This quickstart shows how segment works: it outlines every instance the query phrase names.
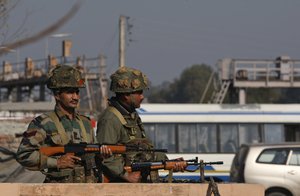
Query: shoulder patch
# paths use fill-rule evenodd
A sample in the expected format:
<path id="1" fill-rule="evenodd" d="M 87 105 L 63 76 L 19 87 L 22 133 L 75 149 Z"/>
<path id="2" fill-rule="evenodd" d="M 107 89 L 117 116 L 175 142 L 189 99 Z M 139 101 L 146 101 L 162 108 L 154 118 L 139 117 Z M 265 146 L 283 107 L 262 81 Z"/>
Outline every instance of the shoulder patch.
<path id="1" fill-rule="evenodd" d="M 30 137 L 35 136 L 37 132 L 36 130 L 31 130 L 33 131 L 27 131 L 23 133 L 23 137 L 27 138 Z"/>

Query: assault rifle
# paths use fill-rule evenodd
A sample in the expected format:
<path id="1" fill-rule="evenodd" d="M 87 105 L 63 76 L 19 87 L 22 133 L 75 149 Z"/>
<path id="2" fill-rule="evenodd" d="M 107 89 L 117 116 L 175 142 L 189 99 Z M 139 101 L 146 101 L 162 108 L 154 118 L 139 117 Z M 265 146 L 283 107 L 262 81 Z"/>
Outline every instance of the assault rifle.
<path id="1" fill-rule="evenodd" d="M 193 172 L 197 170 L 200 166 L 204 165 L 223 164 L 223 161 L 209 162 L 198 162 L 198 157 L 194 158 L 196 159 L 186 160 L 170 160 L 154 162 L 135 162 L 133 163 L 129 166 L 125 166 L 124 169 L 129 172 L 139 171 L 143 169 L 147 168 L 151 170 L 158 170 L 160 169 L 169 170 L 173 169 L 176 163 L 184 163 L 182 164 L 186 167 L 185 169 L 186 171 Z M 197 169 L 190 169 L 186 166 L 189 166 L 192 165 L 199 166 L 195 168 Z"/>
<path id="2" fill-rule="evenodd" d="M 198 157 L 194 158 L 196 159 L 186 160 L 170 160 L 154 162 L 135 162 L 133 163 L 129 166 L 125 166 L 124 169 L 128 172 L 141 171 L 142 174 L 149 175 L 150 171 L 158 170 L 162 169 L 171 171 L 169 174 L 169 182 L 171 182 L 172 178 L 172 171 L 176 163 L 183 163 L 183 166 L 185 166 L 185 171 L 192 172 L 196 171 L 196 170 L 200 169 L 200 171 L 201 181 L 204 182 L 204 168 L 206 165 L 223 164 L 223 161 L 209 162 L 204 162 L 201 159 L 199 163 L 198 161 Z M 197 167 L 193 169 L 187 167 L 192 165 Z"/>
<path id="3" fill-rule="evenodd" d="M 101 145 L 99 144 L 77 143 L 79 144 L 68 144 L 63 146 L 43 147 L 45 146 L 40 147 L 39 152 L 47 156 L 60 155 L 68 153 L 71 153 L 79 156 L 88 153 L 93 153 L 100 154 L 100 149 Z M 126 152 L 133 151 L 154 152 L 167 152 L 167 150 L 165 149 L 146 149 L 141 146 L 137 144 L 129 144 L 127 145 L 105 145 L 109 148 L 110 148 L 113 154 L 122 154 Z"/>
<path id="4" fill-rule="evenodd" d="M 102 173 L 100 168 L 98 167 L 101 165 L 101 161 L 102 157 L 100 156 L 95 157 L 95 159 L 93 158 L 97 153 L 98 155 L 101 153 L 100 149 L 102 145 L 98 144 L 79 143 L 77 144 L 67 144 L 63 146 L 58 146 L 46 147 L 44 146 L 40 147 L 39 152 L 47 156 L 54 156 L 66 154 L 72 154 L 81 158 L 80 164 L 84 166 L 85 170 L 86 173 L 90 174 L 92 173 L 90 173 L 93 169 L 99 182 L 101 182 L 102 177 Z M 117 145 L 106 145 L 106 146 L 111 149 L 112 154 L 123 154 L 129 151 L 155 152 L 167 152 L 167 150 L 165 149 L 156 149 L 146 148 L 144 144 L 142 143 L 133 143 L 135 144 Z"/>

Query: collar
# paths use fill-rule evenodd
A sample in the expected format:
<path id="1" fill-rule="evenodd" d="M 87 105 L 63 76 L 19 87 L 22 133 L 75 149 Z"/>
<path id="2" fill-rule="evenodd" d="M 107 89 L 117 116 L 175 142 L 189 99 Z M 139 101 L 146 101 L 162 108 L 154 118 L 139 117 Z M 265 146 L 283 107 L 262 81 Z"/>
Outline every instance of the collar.
<path id="1" fill-rule="evenodd" d="M 56 105 L 55 104 L 55 109 L 54 110 L 60 120 L 64 118 L 65 118 L 69 119 L 68 115 L 67 115 Z M 80 116 L 78 112 L 76 110 L 75 113 L 75 117 L 76 119 L 80 119 Z"/>
<path id="2" fill-rule="evenodd" d="M 108 103 L 109 105 L 114 107 L 123 115 L 135 116 L 137 112 L 136 112 L 135 108 L 133 111 L 131 111 L 115 97 L 112 97 L 112 98 L 108 100 Z"/>

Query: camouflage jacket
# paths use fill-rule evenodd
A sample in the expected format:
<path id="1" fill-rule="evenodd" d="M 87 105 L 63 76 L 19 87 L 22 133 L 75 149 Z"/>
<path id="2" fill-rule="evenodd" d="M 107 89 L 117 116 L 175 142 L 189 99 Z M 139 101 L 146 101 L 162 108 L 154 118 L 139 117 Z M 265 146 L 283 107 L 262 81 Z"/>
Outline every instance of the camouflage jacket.
<path id="1" fill-rule="evenodd" d="M 130 143 L 132 140 L 146 138 L 145 131 L 141 120 L 137 112 L 135 111 L 130 112 L 126 109 L 114 98 L 109 100 L 109 106 L 103 113 L 100 117 L 98 121 L 97 128 L 97 139 L 100 144 L 123 144 Z M 106 159 L 102 162 L 103 166 L 103 171 L 106 176 L 110 178 L 111 181 L 122 181 L 121 176 L 125 174 L 124 165 L 130 164 L 130 161 L 142 161 L 134 159 L 139 155 L 134 152 L 131 153 L 127 153 L 123 156 L 118 154 Z M 157 158 L 160 159 L 167 159 L 164 153 L 162 158 Z M 121 113 L 122 117 L 119 116 Z M 153 148 L 152 144 L 148 144 L 152 146 Z"/>
<path id="2" fill-rule="evenodd" d="M 55 146 L 64 144 L 63 139 L 61 135 L 58 130 L 58 128 L 53 120 L 50 116 L 50 113 L 46 113 L 39 116 L 32 120 L 27 129 L 23 134 L 23 137 L 17 152 L 17 161 L 26 168 L 30 170 L 39 170 L 43 172 L 46 176 L 51 176 L 58 177 L 70 175 L 71 173 L 75 173 L 70 169 L 57 169 L 57 160 L 58 156 L 49 157 L 40 153 L 39 151 L 39 147 L 44 146 Z M 96 140 L 92 126 L 89 118 L 82 115 L 76 114 L 75 118 L 71 120 L 65 115 L 60 111 L 58 107 L 55 107 L 54 114 L 58 117 L 59 121 L 65 130 L 66 136 L 69 143 L 79 143 L 81 142 L 96 143 Z M 80 125 L 81 121 L 85 129 L 83 132 Z M 84 135 L 87 141 L 83 141 Z M 80 164 L 78 167 L 82 167 Z"/>

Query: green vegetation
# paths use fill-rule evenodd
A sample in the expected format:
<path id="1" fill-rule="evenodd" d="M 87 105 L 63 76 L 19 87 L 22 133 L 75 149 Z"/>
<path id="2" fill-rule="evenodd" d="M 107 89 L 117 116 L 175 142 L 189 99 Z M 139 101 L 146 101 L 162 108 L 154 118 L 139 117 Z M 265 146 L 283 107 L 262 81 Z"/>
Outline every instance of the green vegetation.
<path id="1" fill-rule="evenodd" d="M 215 88 L 217 88 L 215 84 L 220 84 L 215 73 L 214 74 L 214 80 L 209 84 L 209 80 L 213 71 L 212 66 L 204 64 L 195 64 L 188 68 L 183 71 L 178 79 L 176 79 L 172 82 L 165 82 L 158 86 L 152 86 L 149 91 L 146 91 L 145 94 L 148 99 L 148 103 L 200 103 L 200 100 L 203 98 L 202 103 L 211 103 L 211 98 Z M 286 89 L 278 88 L 247 88 L 246 91 L 246 103 L 250 104 L 253 103 L 300 103 L 300 96 L 296 96 L 300 94 L 300 88 L 290 88 Z M 238 103 L 238 93 L 237 89 L 232 89 L 228 91 L 228 92 L 223 103 Z M 207 90 L 204 96 L 202 98 L 204 92 L 207 87 Z"/>
<path id="2" fill-rule="evenodd" d="M 159 86 L 151 87 L 149 92 L 146 94 L 149 102 L 154 103 L 199 103 L 202 95 L 208 83 L 211 74 L 213 70 L 210 65 L 202 64 L 201 65 L 197 64 L 198 65 L 193 65 L 189 68 L 185 69 L 181 74 L 179 79 L 175 79 L 173 82 L 169 83 L 166 82 Z M 207 93 L 209 95 L 212 93 L 213 89 L 212 87 L 209 87 Z M 207 95 L 203 102 L 208 102 L 210 98 Z"/>

